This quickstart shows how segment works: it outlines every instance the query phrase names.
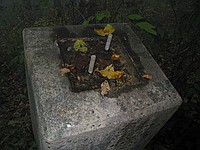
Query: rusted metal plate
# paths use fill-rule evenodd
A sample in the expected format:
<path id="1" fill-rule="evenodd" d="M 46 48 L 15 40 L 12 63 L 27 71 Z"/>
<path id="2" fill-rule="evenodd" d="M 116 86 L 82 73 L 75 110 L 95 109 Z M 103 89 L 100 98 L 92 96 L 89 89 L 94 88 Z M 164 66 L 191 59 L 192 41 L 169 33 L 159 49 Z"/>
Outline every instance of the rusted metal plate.
<path id="1" fill-rule="evenodd" d="M 70 90 L 74 92 L 79 92 L 87 90 L 92 90 L 100 88 L 101 84 L 106 80 L 107 80 L 111 88 L 109 92 L 108 96 L 113 97 L 118 95 L 122 92 L 129 91 L 135 87 L 145 84 L 148 81 L 141 76 L 144 74 L 143 68 L 137 55 L 132 51 L 127 37 L 123 31 L 116 31 L 113 36 L 109 50 L 105 50 L 105 45 L 107 40 L 107 36 L 103 37 L 93 34 L 95 26 L 93 29 L 89 28 L 77 35 L 66 34 L 66 36 L 58 36 L 57 42 L 60 49 L 61 56 L 62 62 L 65 66 L 71 67 L 71 72 L 67 74 L 67 76 L 71 84 Z M 123 74 L 121 78 L 113 79 L 109 79 L 101 75 L 98 70 L 102 70 L 112 64 L 115 71 L 121 71 Z M 86 43 L 88 50 L 86 53 L 78 52 L 74 50 L 74 44 L 77 39 L 82 39 Z M 96 60 L 93 73 L 88 73 L 88 69 L 91 55 L 96 55 Z M 116 60 L 111 57 L 116 54 L 120 56 L 120 59 Z"/>

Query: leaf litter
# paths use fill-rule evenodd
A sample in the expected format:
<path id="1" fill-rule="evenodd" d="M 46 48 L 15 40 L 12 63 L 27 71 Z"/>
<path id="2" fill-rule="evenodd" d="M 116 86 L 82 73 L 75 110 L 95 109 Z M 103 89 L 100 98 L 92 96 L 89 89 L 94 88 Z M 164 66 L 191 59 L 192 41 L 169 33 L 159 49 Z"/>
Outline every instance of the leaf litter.
<path id="1" fill-rule="evenodd" d="M 122 42 L 119 36 L 114 35 L 111 43 L 108 50 L 105 49 L 107 38 L 110 34 L 114 33 L 115 29 L 112 25 L 108 24 L 102 29 L 93 29 L 97 35 L 93 37 L 71 38 L 64 38 L 58 39 L 58 45 L 60 49 L 63 62 L 64 66 L 61 66 L 60 72 L 62 76 L 66 75 L 69 79 L 71 85 L 70 88 L 73 92 L 80 92 L 88 90 L 101 89 L 101 95 L 106 96 L 112 97 L 117 96 L 120 92 L 127 91 L 136 85 L 142 83 L 144 78 L 140 77 L 137 73 L 137 69 L 135 68 L 134 63 L 130 57 L 127 51 L 126 45 Z"/>

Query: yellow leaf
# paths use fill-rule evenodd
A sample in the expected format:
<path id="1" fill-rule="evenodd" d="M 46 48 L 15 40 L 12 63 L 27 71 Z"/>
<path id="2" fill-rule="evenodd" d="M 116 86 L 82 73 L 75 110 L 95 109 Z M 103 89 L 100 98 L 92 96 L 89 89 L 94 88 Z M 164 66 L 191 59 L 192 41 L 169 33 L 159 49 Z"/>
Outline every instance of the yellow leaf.
<path id="1" fill-rule="evenodd" d="M 95 29 L 94 30 L 98 35 L 103 36 L 108 35 L 108 31 L 107 31 L 103 29 L 98 29 L 100 30 Z"/>
<path id="2" fill-rule="evenodd" d="M 100 72 L 102 76 L 107 77 L 109 79 L 114 79 L 121 78 L 123 74 L 121 71 L 114 71 L 113 65 L 112 64 L 108 66 L 103 70 L 98 71 Z"/>
<path id="3" fill-rule="evenodd" d="M 107 24 L 104 29 L 105 30 L 109 32 L 109 34 L 112 34 L 115 30 L 113 26 L 109 24 Z"/>
<path id="4" fill-rule="evenodd" d="M 94 30 L 98 35 L 103 36 L 107 35 L 112 34 L 115 30 L 113 26 L 109 24 L 108 24 L 103 28 L 105 29 L 98 29 L 100 30 L 94 29 Z"/>
<path id="5" fill-rule="evenodd" d="M 115 71 L 114 73 L 114 77 L 117 78 L 121 78 L 123 74 L 121 71 Z"/>
<path id="6" fill-rule="evenodd" d="M 77 39 L 74 44 L 74 49 L 75 51 L 79 51 L 85 53 L 89 50 L 88 49 L 86 43 L 81 39 Z"/>

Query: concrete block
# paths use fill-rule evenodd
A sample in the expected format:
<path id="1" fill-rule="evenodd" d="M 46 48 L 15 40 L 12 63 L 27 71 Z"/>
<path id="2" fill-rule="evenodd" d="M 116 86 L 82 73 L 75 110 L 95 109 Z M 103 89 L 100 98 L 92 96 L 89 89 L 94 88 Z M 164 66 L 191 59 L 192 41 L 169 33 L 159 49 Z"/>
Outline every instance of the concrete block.
<path id="1" fill-rule="evenodd" d="M 147 84 L 137 87 L 126 93 L 121 93 L 118 97 L 112 98 L 106 97 L 101 95 L 98 89 L 96 90 L 85 91 L 78 93 L 74 93 L 69 90 L 69 81 L 67 77 L 61 77 L 59 73 L 59 68 L 61 61 L 60 52 L 58 47 L 55 43 L 57 33 L 55 32 L 59 27 L 46 27 L 28 28 L 23 31 L 24 49 L 25 53 L 26 73 L 29 97 L 31 113 L 34 135 L 39 149 L 44 150 L 133 150 L 139 150 L 143 148 L 175 112 L 182 102 L 180 97 L 177 92 L 166 77 L 155 61 L 135 34 L 127 24 L 113 24 L 116 30 L 121 30 L 125 32 L 128 38 L 131 48 L 139 57 L 142 65 L 147 73 L 152 75 L 153 77 Z M 81 37 L 87 26 L 78 25 L 76 26 L 71 25 L 64 28 L 72 34 Z M 93 24 L 88 26 L 92 28 Z"/>

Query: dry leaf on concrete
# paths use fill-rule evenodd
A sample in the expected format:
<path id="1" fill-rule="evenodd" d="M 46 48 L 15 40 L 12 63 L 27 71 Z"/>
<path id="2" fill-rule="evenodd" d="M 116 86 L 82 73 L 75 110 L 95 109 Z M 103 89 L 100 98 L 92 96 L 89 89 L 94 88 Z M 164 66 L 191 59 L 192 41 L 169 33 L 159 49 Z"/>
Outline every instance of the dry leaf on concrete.
<path id="1" fill-rule="evenodd" d="M 70 69 L 66 68 L 62 68 L 61 70 L 60 68 L 60 72 L 61 76 L 64 76 L 65 74 L 70 72 Z"/>
<path id="2" fill-rule="evenodd" d="M 81 39 L 77 39 L 74 44 L 74 49 L 75 51 L 79 51 L 85 53 L 89 50 L 88 49 L 86 43 Z"/>
<path id="3" fill-rule="evenodd" d="M 122 55 L 117 54 L 113 54 L 111 58 L 113 60 L 120 60 L 121 56 Z"/>
<path id="4" fill-rule="evenodd" d="M 103 96 L 108 94 L 109 90 L 110 92 L 110 87 L 108 81 L 106 79 L 101 85 L 101 95 L 103 95 Z"/>
<path id="5" fill-rule="evenodd" d="M 152 79 L 152 75 L 146 74 L 141 77 L 148 79 Z"/>
<path id="6" fill-rule="evenodd" d="M 108 66 L 103 70 L 98 71 L 100 72 L 102 76 L 107 77 L 109 79 L 114 79 L 121 78 L 123 74 L 122 71 L 115 71 L 112 64 Z"/>

